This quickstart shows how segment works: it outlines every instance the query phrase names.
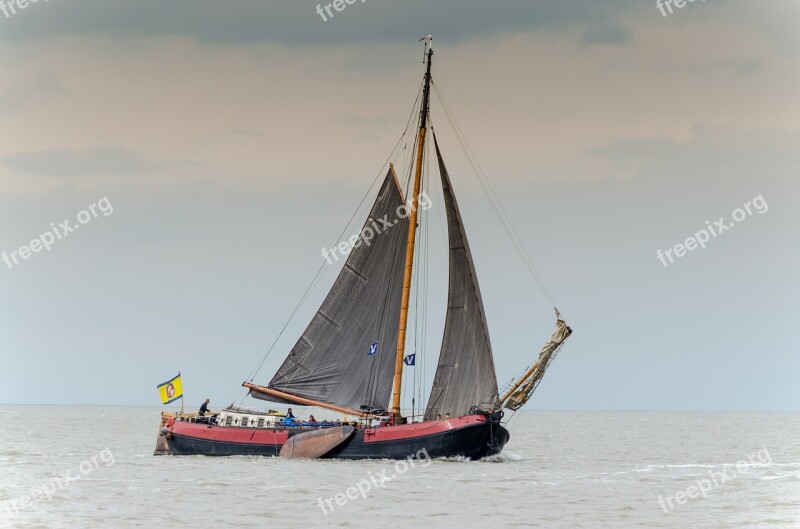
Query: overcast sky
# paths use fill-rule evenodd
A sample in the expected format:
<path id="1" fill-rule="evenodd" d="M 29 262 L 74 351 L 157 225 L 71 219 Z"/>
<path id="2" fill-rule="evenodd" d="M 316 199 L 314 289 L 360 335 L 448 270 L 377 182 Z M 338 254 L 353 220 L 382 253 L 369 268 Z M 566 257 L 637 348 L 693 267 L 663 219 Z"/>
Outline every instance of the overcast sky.
<path id="1" fill-rule="evenodd" d="M 401 135 L 423 74 L 421 35 L 434 34 L 433 77 L 573 332 L 527 409 L 800 410 L 800 251 L 798 244 L 800 181 L 800 4 L 793 0 L 693 2 L 664 17 L 652 1 L 358 1 L 324 22 L 313 1 L 211 0 L 56 0 L 32 4 L 0 19 L 0 252 L 12 252 L 105 197 L 114 212 L 98 217 L 11 267 L 0 261 L 0 403 L 157 405 L 155 385 L 182 371 L 188 405 L 231 403 L 281 329 L 322 262 L 321 247 L 332 247 Z M 478 184 L 436 98 L 431 115 L 459 200 L 481 284 L 501 386 L 531 362 L 553 328 L 552 309 L 526 273 Z M 431 381 L 441 334 L 446 267 L 443 241 L 433 236 L 431 253 L 430 307 L 425 368 Z M 332 265 L 255 380 L 267 382 L 314 312 L 338 270 Z M 674 257 L 677 245 L 722 217 L 729 227 L 702 247 Z M 750 201 L 751 213 L 734 223 L 732 213 Z M 674 262 L 663 265 L 656 252 L 672 249 Z"/>

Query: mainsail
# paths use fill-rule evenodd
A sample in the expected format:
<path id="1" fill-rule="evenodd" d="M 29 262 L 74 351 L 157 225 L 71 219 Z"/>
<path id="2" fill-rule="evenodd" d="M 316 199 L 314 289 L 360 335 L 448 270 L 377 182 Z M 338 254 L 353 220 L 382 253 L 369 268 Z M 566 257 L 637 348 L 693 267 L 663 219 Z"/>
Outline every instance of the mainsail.
<path id="1" fill-rule="evenodd" d="M 394 352 L 397 336 L 405 252 L 403 243 L 407 234 L 408 219 L 397 215 L 397 208 L 404 202 L 394 171 L 390 169 L 361 233 L 363 237 L 352 250 L 343 268 L 325 300 L 269 384 L 269 388 L 303 398 L 357 410 L 364 404 L 374 408 L 388 408 L 395 357 Z M 263 400 L 292 402 L 254 391 L 250 391 L 252 396 Z"/>
<path id="2" fill-rule="evenodd" d="M 448 227 L 449 253 L 449 278 L 448 307 L 440 356 L 428 405 L 425 414 L 426 421 L 448 415 L 455 417 L 467 414 L 472 406 L 479 406 L 483 409 L 499 409 L 498 389 L 493 358 L 481 295 L 472 258 L 460 213 L 447 171 L 434 134 L 437 157 L 441 176 Z"/>

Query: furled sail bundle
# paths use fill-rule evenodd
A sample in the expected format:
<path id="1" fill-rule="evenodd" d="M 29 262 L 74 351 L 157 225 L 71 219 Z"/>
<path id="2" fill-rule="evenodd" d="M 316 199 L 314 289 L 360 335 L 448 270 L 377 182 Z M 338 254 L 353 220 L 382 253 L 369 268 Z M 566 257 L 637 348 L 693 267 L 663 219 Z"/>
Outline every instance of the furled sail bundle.
<path id="1" fill-rule="evenodd" d="M 514 410 L 518 410 L 529 400 L 542 378 L 551 361 L 560 347 L 573 332 L 561 318 L 560 314 L 556 309 L 556 327 L 549 340 L 540 351 L 538 359 L 519 380 L 511 388 L 502 398 L 504 407 Z"/>

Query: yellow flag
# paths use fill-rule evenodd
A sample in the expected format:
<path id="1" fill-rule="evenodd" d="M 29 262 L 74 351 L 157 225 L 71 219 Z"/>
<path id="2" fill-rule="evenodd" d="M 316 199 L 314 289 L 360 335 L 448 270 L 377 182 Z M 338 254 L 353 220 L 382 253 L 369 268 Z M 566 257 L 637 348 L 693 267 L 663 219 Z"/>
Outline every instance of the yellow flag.
<path id="1" fill-rule="evenodd" d="M 159 391 L 162 402 L 165 405 L 170 403 L 182 397 L 182 390 L 181 375 L 179 371 L 179 374 L 170 380 L 159 385 L 156 387 Z"/>

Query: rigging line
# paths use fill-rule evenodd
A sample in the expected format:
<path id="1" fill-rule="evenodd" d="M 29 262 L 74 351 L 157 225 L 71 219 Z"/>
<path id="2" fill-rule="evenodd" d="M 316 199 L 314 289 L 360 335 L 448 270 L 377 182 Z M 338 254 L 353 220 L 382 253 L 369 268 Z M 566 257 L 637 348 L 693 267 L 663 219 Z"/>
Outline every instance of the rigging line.
<path id="1" fill-rule="evenodd" d="M 427 259 L 424 244 L 424 234 L 425 216 L 424 211 L 419 211 L 419 241 L 417 245 L 417 256 L 415 259 L 416 278 L 417 276 L 416 287 L 414 297 L 414 344 L 413 353 L 416 357 L 420 354 L 421 346 L 419 333 L 421 325 L 420 299 L 423 286 L 423 275 L 424 263 Z M 416 372 L 414 371 L 411 376 L 412 388 L 411 392 L 413 400 L 415 399 L 417 390 L 417 381 Z M 421 191 L 424 189 L 424 178 Z"/>
<path id="2" fill-rule="evenodd" d="M 432 83 L 437 96 L 454 131 L 459 142 L 476 177 L 516 251 L 522 259 L 542 293 L 555 309 L 556 304 L 542 277 L 522 242 L 507 213 L 489 181 L 456 121 L 436 84 Z"/>
<path id="3" fill-rule="evenodd" d="M 555 308 L 555 303 L 540 274 L 533 263 L 533 261 L 525 248 L 508 215 L 485 174 L 476 157 L 438 88 L 434 87 L 436 92 L 459 142 L 483 190 L 506 232 L 510 240 L 539 286 L 542 292 Z"/>
<path id="4" fill-rule="evenodd" d="M 421 374 L 418 367 L 421 363 L 422 358 L 426 355 L 426 339 L 428 314 L 427 307 L 427 295 L 429 287 L 428 278 L 428 272 L 430 260 L 428 229 L 428 211 L 423 211 L 423 217 L 425 224 L 423 230 L 423 241 L 424 259 L 421 263 L 422 271 L 420 281 L 420 291 L 421 305 L 420 314 L 421 316 L 419 333 L 420 339 L 419 351 L 415 358 L 415 382 L 419 396 L 418 402 L 422 405 L 425 401 L 422 397 L 423 387 Z M 420 358 L 420 364 L 417 364 L 416 359 Z"/>
<path id="5" fill-rule="evenodd" d="M 374 395 L 372 388 L 373 381 L 375 377 L 376 365 L 376 360 L 375 355 L 369 359 L 371 363 L 364 396 L 363 404 L 372 408 L 371 401 Z M 382 329 L 379 328 L 378 335 L 378 343 L 380 348 Z M 383 323 L 383 319 L 381 320 L 381 327 Z"/>
<path id="6" fill-rule="evenodd" d="M 444 207 L 437 208 L 439 216 L 440 224 L 439 223 L 440 234 L 448 249 L 448 256 L 449 254 L 449 235 L 445 231 L 445 227 L 448 226 L 446 220 L 445 221 Z M 439 170 L 438 161 L 437 157 L 437 164 L 434 165 L 436 173 L 438 178 L 437 181 L 441 184 L 441 174 Z M 431 118 L 429 118 L 431 121 L 431 129 L 434 133 L 435 137 L 435 129 Z M 444 192 L 442 189 L 442 196 L 441 194 L 442 202 L 440 203 L 444 204 Z M 437 200 L 439 197 L 437 194 Z"/>
<path id="7" fill-rule="evenodd" d="M 407 332 L 406 339 L 406 347 L 404 352 L 406 355 L 410 352 L 416 352 L 416 338 L 417 318 L 416 291 L 410 295 L 409 306 L 409 316 L 407 324 L 407 331 L 409 324 L 412 328 L 412 332 Z M 401 395 L 407 395 L 409 381 L 407 376 L 403 376 L 402 383 L 402 390 Z M 412 276 L 417 276 L 419 266 L 418 259 L 415 257 L 413 264 L 413 271 Z M 409 347 L 408 343 L 413 339 L 414 342 L 413 347 Z M 414 281 L 414 289 L 418 288 L 418 281 Z M 418 253 L 415 247 L 415 255 Z M 406 370 L 404 366 L 402 370 Z M 411 382 L 413 386 L 413 380 Z"/>
<path id="8" fill-rule="evenodd" d="M 517 375 L 510 379 L 501 389 L 500 394 L 504 394 L 510 387 L 526 373 L 535 362 L 533 362 L 520 371 Z"/>
<path id="9" fill-rule="evenodd" d="M 415 354 L 417 351 L 418 307 L 418 298 L 419 280 L 417 280 L 414 285 L 416 292 L 414 292 L 413 309 L 413 317 L 412 321 L 413 329 L 413 333 L 409 333 L 408 338 L 413 338 L 414 342 L 413 348 L 409 349 Z M 419 272 L 420 250 L 418 244 L 415 248 L 415 258 L 413 264 L 414 276 L 419 277 Z M 404 376 L 402 381 L 403 385 L 403 389 L 402 394 L 408 395 L 407 391 L 409 383 L 409 377 Z M 412 396 L 415 389 L 415 381 L 412 377 Z"/>
<path id="10" fill-rule="evenodd" d="M 413 194 L 413 178 L 414 174 L 416 157 L 414 156 L 419 146 L 419 134 L 415 134 L 413 148 L 409 153 L 408 160 L 408 165 L 405 182 L 405 195 L 407 204 L 413 204 L 414 199 L 411 195 Z M 413 333 L 407 334 L 406 343 L 412 338 L 414 339 L 414 352 L 416 352 L 417 342 L 417 338 L 416 334 L 418 309 L 417 304 L 417 296 L 414 292 L 413 306 L 409 299 L 409 308 L 412 309 L 413 317 L 412 321 L 413 329 Z M 418 277 L 420 248 L 418 244 L 414 246 L 414 255 L 412 277 Z M 401 394 L 408 394 L 407 391 L 409 383 L 408 377 L 403 377 Z M 414 282 L 414 288 L 418 288 L 419 281 Z M 416 380 L 412 380 L 412 396 L 414 391 L 413 386 Z M 418 225 L 422 222 L 418 217 Z M 413 229 L 417 229 L 416 225 Z"/>
<path id="11" fill-rule="evenodd" d="M 413 187 L 412 187 L 416 163 L 416 157 L 415 155 L 419 146 L 419 137 L 418 130 L 415 125 L 414 130 L 415 134 L 412 135 L 413 141 L 413 148 L 408 153 L 408 164 L 407 175 L 405 183 L 406 188 L 405 193 L 406 201 L 410 197 L 413 192 Z M 423 101 L 419 101 L 419 96 L 418 99 L 419 103 L 417 112 L 422 112 Z M 425 83 L 423 78 L 421 90 Z"/>
<path id="12" fill-rule="evenodd" d="M 507 427 L 505 428 L 510 428 L 512 420 L 513 420 L 519 410 L 513 410 L 511 416 L 506 422 L 505 426 Z"/>
<path id="13" fill-rule="evenodd" d="M 429 260 L 428 243 L 426 235 L 427 227 L 427 211 L 423 210 L 421 214 L 421 228 L 420 233 L 421 237 L 420 260 L 419 266 L 420 272 L 417 291 L 416 306 L 415 311 L 420 315 L 416 318 L 415 359 L 414 374 L 413 378 L 414 386 L 412 393 L 415 397 L 421 392 L 421 387 L 417 365 L 417 359 L 423 357 L 425 350 L 424 338 L 423 335 L 427 313 L 424 309 L 424 298 L 427 287 L 425 278 L 427 266 Z M 421 399 L 416 400 L 421 404 Z"/>
<path id="14" fill-rule="evenodd" d="M 402 243 L 402 237 L 397 237 L 397 242 L 395 247 L 391 278 L 390 279 L 384 298 L 382 315 L 378 334 L 379 344 L 379 348 L 376 356 L 372 358 L 373 363 L 371 367 L 370 378 L 367 385 L 368 401 L 364 403 L 369 405 L 372 409 L 378 389 L 379 366 L 380 356 L 382 352 L 386 328 L 386 324 L 388 319 L 390 295 L 395 281 L 395 272 L 399 263 L 398 257 Z"/>
<path id="15" fill-rule="evenodd" d="M 288 327 L 292 320 L 322 276 L 328 264 L 327 261 L 323 261 L 320 267 L 298 303 L 292 312 L 276 338 L 251 374 L 248 380 L 252 382 L 255 377 L 263 366 L 277 343 Z M 336 241 L 341 240 L 344 235 L 348 230 L 361 209 L 368 196 L 370 196 L 372 189 L 383 173 L 383 169 L 392 158 L 408 131 L 408 123 L 406 129 L 398 140 L 370 186 L 365 193 L 355 211 L 342 231 Z M 415 113 L 417 102 L 419 98 L 419 93 L 410 113 L 409 122 L 410 123 Z M 249 392 L 245 389 L 245 396 Z"/>
<path id="16" fill-rule="evenodd" d="M 422 268 L 427 257 L 424 251 L 423 240 L 423 233 L 421 228 L 424 224 L 424 211 L 418 211 L 418 228 L 420 231 L 418 241 L 415 247 L 415 255 L 413 264 L 414 272 L 413 277 L 415 277 L 413 299 L 413 332 L 409 333 L 409 337 L 413 339 L 413 348 L 409 348 L 415 355 L 419 355 L 420 339 L 419 341 L 420 318 L 420 293 L 422 286 Z M 403 376 L 403 393 L 408 396 L 408 385 L 411 384 L 411 393 L 413 399 L 416 394 L 417 388 L 417 381 L 415 376 L 407 377 Z"/>
<path id="17" fill-rule="evenodd" d="M 428 355 L 423 355 L 421 373 L 422 384 L 421 395 L 421 401 L 426 407 L 427 403 L 427 395 L 424 388 L 427 388 L 428 360 Z M 438 162 L 438 158 L 435 163 L 431 161 L 433 168 L 429 174 L 435 174 L 438 178 L 429 177 L 428 189 L 431 193 L 436 188 L 441 187 L 441 176 Z M 442 240 L 449 245 L 446 241 L 448 240 L 444 230 L 444 207 L 438 208 L 438 214 L 440 221 L 439 227 Z M 426 314 L 431 314 L 428 310 L 429 304 L 429 288 L 426 292 L 424 307 Z M 426 318 L 424 338 L 425 346 L 427 349 L 428 339 L 428 322 Z M 429 265 L 426 269 L 425 276 L 426 285 L 430 285 L 430 270 Z M 428 115 L 431 123 L 431 131 L 434 131 L 432 116 Z M 430 241 L 431 231 L 426 228 L 426 235 Z M 429 224 L 432 215 L 428 212 L 427 217 Z M 435 142 L 428 147 L 433 151 Z M 433 154 L 429 158 L 429 160 L 434 160 Z M 443 191 L 442 193 L 442 204 L 444 204 Z M 428 242 L 428 251 L 430 251 L 430 242 Z M 448 260 L 449 258 L 449 247 L 448 249 Z"/>
<path id="18" fill-rule="evenodd" d="M 408 166 L 410 169 L 410 158 L 414 151 L 416 145 L 417 135 L 408 133 L 413 129 L 414 117 L 416 115 L 425 82 L 421 82 L 413 105 L 405 126 L 404 135 L 406 139 L 402 149 L 398 150 L 394 160 L 395 166 L 398 159 L 402 154 L 404 162 L 399 166 L 402 168 Z M 408 150 L 408 142 L 409 138 L 413 138 L 412 149 Z M 405 199 L 406 192 L 405 184 L 404 182 L 402 187 Z M 400 174 L 403 174 L 402 170 Z"/>
<path id="19" fill-rule="evenodd" d="M 428 210 L 423 210 L 421 218 L 425 224 L 421 224 L 420 232 L 422 240 L 421 249 L 425 257 L 421 260 L 420 290 L 421 312 L 419 334 L 420 339 L 419 356 L 421 361 L 418 368 L 415 362 L 415 382 L 419 382 L 418 386 L 420 410 L 424 414 L 425 399 L 423 394 L 425 388 L 423 374 L 420 368 L 423 364 L 427 349 L 427 327 L 429 314 L 427 308 L 429 285 L 430 247 L 429 227 L 430 221 L 430 215 Z M 424 162 L 425 168 L 422 188 L 430 200 L 430 188 L 432 180 L 431 162 L 432 158 L 431 152 L 433 142 L 428 141 L 425 145 Z M 430 111 L 428 115 L 428 126 L 432 127 Z"/>
<path id="20" fill-rule="evenodd" d="M 374 356 L 370 359 L 371 363 L 367 384 L 365 389 L 364 404 L 371 408 L 374 401 L 375 394 L 377 391 L 377 382 L 379 357 Z M 394 273 L 390 277 L 390 281 L 382 303 L 381 319 L 379 323 L 377 335 L 378 347 L 377 355 L 381 354 L 382 345 L 384 336 L 384 330 L 388 308 L 388 300 L 394 279 Z M 393 270 L 396 265 L 396 251 L 395 256 Z"/>
<path id="21" fill-rule="evenodd" d="M 413 192 L 412 186 L 413 180 L 414 162 L 415 162 L 413 154 L 412 156 L 409 156 L 408 162 L 408 166 L 406 178 L 404 184 L 404 197 L 407 202 Z M 418 137 L 415 137 L 412 151 L 410 152 L 415 152 L 418 147 Z"/>
<path id="22" fill-rule="evenodd" d="M 412 352 L 415 356 L 420 353 L 420 338 L 419 334 L 420 328 L 420 290 L 423 286 L 420 271 L 424 269 L 428 256 L 422 240 L 424 238 L 422 226 L 427 224 L 425 210 L 419 211 L 420 206 L 418 198 L 412 196 L 409 201 L 412 205 L 417 198 L 418 219 L 417 224 L 413 229 L 419 229 L 419 243 L 415 245 L 414 251 L 413 272 L 412 276 L 418 278 L 414 285 L 413 314 L 413 331 L 410 337 L 414 339 Z M 427 184 L 427 176 L 429 172 L 429 159 L 430 141 L 423 145 L 426 150 L 421 153 L 423 162 L 421 169 L 420 181 L 421 185 L 420 194 L 424 191 Z M 406 196 L 410 196 L 413 192 L 412 187 L 412 172 L 415 168 L 416 161 L 413 157 L 410 161 L 407 181 L 408 191 Z M 411 393 L 413 399 L 417 391 L 417 370 L 414 370 L 411 379 Z M 402 393 L 408 395 L 409 377 L 403 377 L 403 384 Z M 415 136 L 415 151 L 420 148 L 419 143 L 419 135 Z M 427 120 L 422 126 L 428 126 Z"/>
<path id="23" fill-rule="evenodd" d="M 424 85 L 424 81 L 420 83 L 420 86 L 411 111 L 405 127 L 404 137 L 406 136 L 413 121 L 413 119 L 416 114 L 417 109 Z M 407 143 L 401 150 L 397 152 L 397 155 L 394 160 L 395 162 L 403 151 L 407 156 L 408 152 L 407 148 Z"/>
<path id="24" fill-rule="evenodd" d="M 420 311 L 420 300 L 422 295 L 423 283 L 423 272 L 425 263 L 428 257 L 426 252 L 423 226 L 426 226 L 425 211 L 418 211 L 419 217 L 419 242 L 416 246 L 416 255 L 414 263 L 416 281 L 414 297 L 414 342 L 413 353 L 415 357 L 419 355 L 421 350 L 420 331 L 423 316 Z M 421 192 L 423 191 L 427 182 L 427 157 L 423 154 L 423 158 L 426 162 L 423 168 L 423 172 L 421 180 Z M 416 370 L 411 378 L 412 391 L 411 389 L 412 398 L 416 397 L 417 389 L 417 378 Z M 410 377 L 404 377 L 406 380 Z"/>
<path id="25" fill-rule="evenodd" d="M 427 313 L 424 307 L 427 284 L 426 278 L 429 259 L 428 242 L 427 238 L 428 214 L 427 210 L 421 208 L 419 215 L 420 241 L 416 248 L 417 256 L 414 263 L 417 279 L 414 300 L 414 344 L 415 364 L 412 378 L 412 398 L 420 397 L 418 402 L 422 403 L 421 395 L 422 389 L 416 359 L 424 355 L 424 339 L 423 334 L 426 323 Z M 425 156 L 425 163 L 423 175 L 429 176 L 429 157 Z M 421 192 L 425 192 L 428 182 L 428 178 L 423 178 Z"/>
<path id="26" fill-rule="evenodd" d="M 477 179 L 504 229 L 509 239 L 544 296 L 554 308 L 556 304 L 551 294 L 528 252 L 525 248 L 520 237 L 490 183 L 479 163 L 462 133 L 458 129 L 456 135 Z M 459 126 L 454 122 L 455 118 L 450 114 L 447 119 L 452 119 L 451 124 L 455 129 Z M 476 170 L 476 163 L 479 170 Z M 474 160 L 470 159 L 470 154 Z"/>
<path id="27" fill-rule="evenodd" d="M 420 362 L 421 367 L 427 351 L 427 333 L 429 312 L 428 311 L 429 276 L 430 254 L 430 238 L 429 223 L 430 215 L 428 210 L 423 210 L 424 228 L 423 234 L 425 258 L 422 264 L 423 270 L 421 281 L 423 285 L 422 290 L 422 312 L 423 316 L 421 334 Z M 420 368 L 415 369 L 416 378 L 414 379 L 419 381 L 419 400 L 421 407 L 426 403 L 423 394 L 425 386 L 424 381 L 424 371 Z M 431 158 L 430 155 L 426 157 L 426 174 L 429 178 L 425 180 L 424 185 L 426 193 L 430 190 L 430 186 L 432 179 L 431 175 L 430 162 Z M 428 193 L 429 201 L 431 195 Z M 427 148 L 430 150 L 430 143 Z"/>
<path id="28" fill-rule="evenodd" d="M 339 236 L 337 240 L 341 240 L 344 235 L 350 228 L 368 196 L 383 172 L 383 169 L 395 154 L 395 161 L 399 153 L 398 147 L 402 144 L 403 139 L 407 137 L 410 126 L 416 113 L 418 104 L 422 91 L 423 83 L 421 83 L 413 105 L 409 114 L 404 132 L 401 135 L 380 170 L 362 198 L 358 206 Z M 271 345 L 266 353 L 248 379 L 252 382 L 255 377 L 263 366 L 278 342 L 299 310 L 305 302 L 310 294 L 319 282 L 324 274 L 326 262 L 323 262 L 313 279 L 276 338 Z M 237 401 L 241 402 L 248 396 L 249 391 L 245 389 Z"/>

